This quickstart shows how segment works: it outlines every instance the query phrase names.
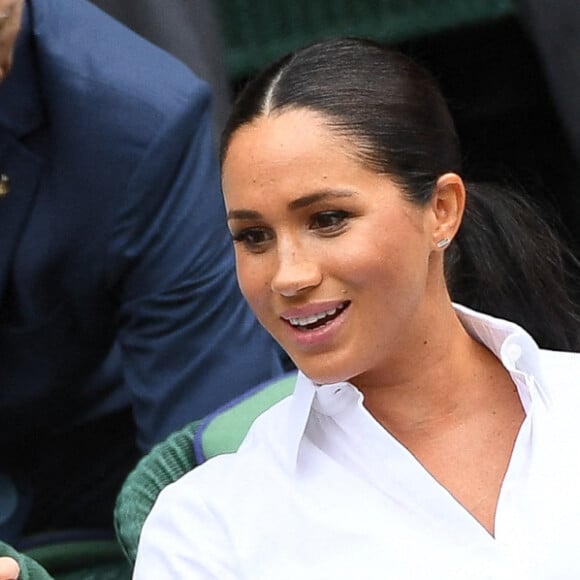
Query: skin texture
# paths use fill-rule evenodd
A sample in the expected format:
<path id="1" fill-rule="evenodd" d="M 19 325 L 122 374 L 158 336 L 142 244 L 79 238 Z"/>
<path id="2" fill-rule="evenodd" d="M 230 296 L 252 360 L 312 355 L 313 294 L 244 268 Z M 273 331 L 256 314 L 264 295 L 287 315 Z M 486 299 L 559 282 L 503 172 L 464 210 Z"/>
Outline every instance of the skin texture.
<path id="1" fill-rule="evenodd" d="M 261 323 L 281 344 L 301 370 L 315 382 L 328 383 L 349 380 L 364 393 L 364 405 L 383 427 L 392 433 L 491 535 L 494 531 L 495 513 L 502 483 L 524 414 L 514 385 L 506 370 L 492 353 L 468 335 L 453 310 L 444 277 L 442 238 L 452 240 L 459 226 L 465 202 L 465 189 L 460 176 L 450 173 L 439 176 L 431 200 L 421 207 L 409 201 L 392 178 L 366 167 L 357 156 L 356 142 L 333 131 L 324 117 L 309 110 L 291 109 L 256 118 L 233 133 L 223 162 L 222 183 L 228 214 L 228 222 L 235 244 L 237 273 L 240 287 Z M 297 328 L 288 322 L 291 317 L 309 322 L 312 314 L 333 313 L 314 329 Z"/>
<path id="2" fill-rule="evenodd" d="M 12 66 L 13 52 L 16 39 L 21 26 L 22 12 L 24 4 L 24 0 L 0 0 L 0 82 L 4 79 Z"/>
<path id="3" fill-rule="evenodd" d="M 224 164 L 223 183 L 231 230 L 235 239 L 238 277 L 243 292 L 260 321 L 288 352 L 301 370 L 316 382 L 324 383 L 353 379 L 357 386 L 383 385 L 387 376 L 398 382 L 409 370 L 409 348 L 428 341 L 443 317 L 454 319 L 443 277 L 442 252 L 435 243 L 445 237 L 451 238 L 458 223 L 457 209 L 441 212 L 436 203 L 421 207 L 407 200 L 391 178 L 368 169 L 357 159 L 348 141 L 332 133 L 315 114 L 303 111 L 292 111 L 281 115 L 263 118 L 235 134 Z M 280 316 L 293 308 L 311 307 L 314 305 L 348 304 L 341 328 L 331 340 L 304 346 L 294 340 L 294 332 Z M 244 210 L 255 212 L 262 217 L 244 219 Z M 310 196 L 322 194 L 323 198 L 309 202 Z M 304 206 L 294 209 L 289 206 L 297 203 Z"/>
<path id="4" fill-rule="evenodd" d="M 19 567 L 16 561 L 11 558 L 7 557 L 0 557 L 0 580 L 17 580 L 19 573 Z"/>

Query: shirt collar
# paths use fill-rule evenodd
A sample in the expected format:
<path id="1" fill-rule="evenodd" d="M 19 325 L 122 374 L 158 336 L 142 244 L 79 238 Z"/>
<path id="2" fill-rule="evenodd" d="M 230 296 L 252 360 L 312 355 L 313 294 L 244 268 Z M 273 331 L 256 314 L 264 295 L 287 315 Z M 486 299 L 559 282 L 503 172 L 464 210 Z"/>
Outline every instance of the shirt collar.
<path id="1" fill-rule="evenodd" d="M 287 416 L 286 435 L 285 444 L 282 451 L 287 455 L 285 459 L 288 466 L 293 467 L 296 465 L 299 449 L 306 427 L 316 392 L 316 385 L 301 372 L 299 371 L 297 377 L 295 388 L 290 400 L 290 410 Z"/>
<path id="2" fill-rule="evenodd" d="M 539 360 L 539 348 L 530 335 L 522 328 L 514 323 L 475 311 L 459 304 L 453 304 L 454 308 L 461 322 L 471 336 L 483 344 L 495 354 L 514 379 L 524 410 L 528 413 L 535 394 L 545 401 L 546 396 L 541 387 L 541 378 Z M 287 416 L 285 453 L 288 467 L 292 468 L 296 466 L 300 446 L 313 410 L 318 411 L 326 415 L 333 415 L 344 409 L 345 405 L 362 404 L 362 394 L 354 386 L 347 382 L 342 382 L 319 386 L 299 371 L 295 387 L 290 403 L 290 411 Z"/>
<path id="3" fill-rule="evenodd" d="M 20 138 L 28 134 L 41 125 L 43 117 L 38 82 L 37 66 L 30 11 L 26 3 L 23 12 L 21 30 L 16 41 L 12 68 L 6 78 L 0 85 L 0 126 L 6 129 L 16 137 Z"/>
<path id="4" fill-rule="evenodd" d="M 533 397 L 537 395 L 545 404 L 549 403 L 547 394 L 542 387 L 543 380 L 540 366 L 539 347 L 531 336 L 521 327 L 515 323 L 476 311 L 458 304 L 453 304 L 455 310 L 463 326 L 471 336 L 486 346 L 496 356 L 511 375 L 517 388 L 524 410 L 528 413 L 532 403 Z"/>

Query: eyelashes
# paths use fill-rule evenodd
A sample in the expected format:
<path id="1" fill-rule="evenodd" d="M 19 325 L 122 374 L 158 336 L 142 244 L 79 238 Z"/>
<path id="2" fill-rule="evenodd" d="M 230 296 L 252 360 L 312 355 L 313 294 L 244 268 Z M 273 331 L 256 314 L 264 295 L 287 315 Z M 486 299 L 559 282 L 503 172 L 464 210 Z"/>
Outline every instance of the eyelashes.
<path id="1" fill-rule="evenodd" d="M 327 211 L 319 212 L 313 215 L 310 221 L 311 229 L 325 231 L 323 232 L 333 233 L 341 230 L 352 214 L 349 212 L 342 210 L 329 210 Z"/>
<path id="2" fill-rule="evenodd" d="M 339 235 L 348 228 L 350 220 L 353 216 L 352 212 L 344 210 L 326 210 L 312 214 L 307 218 L 304 229 L 321 237 L 333 237 Z M 253 253 L 261 253 L 267 250 L 271 244 L 275 243 L 276 234 L 274 229 L 266 225 L 253 225 L 233 232 L 232 237 L 234 243 L 243 245 L 247 250 Z"/>
<path id="3" fill-rule="evenodd" d="M 257 227 L 252 227 L 243 229 L 237 233 L 231 235 L 234 242 L 241 243 L 250 246 L 258 246 L 267 242 L 273 239 L 273 235 L 267 228 Z"/>

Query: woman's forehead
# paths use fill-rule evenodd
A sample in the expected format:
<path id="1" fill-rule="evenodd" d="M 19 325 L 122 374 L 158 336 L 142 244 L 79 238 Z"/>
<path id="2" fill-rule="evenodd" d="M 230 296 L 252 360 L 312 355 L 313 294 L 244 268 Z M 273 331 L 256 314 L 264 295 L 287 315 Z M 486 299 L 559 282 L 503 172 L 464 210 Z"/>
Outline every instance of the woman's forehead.
<path id="1" fill-rule="evenodd" d="M 260 116 L 236 130 L 232 136 L 224 158 L 223 169 L 226 178 L 229 170 L 250 164 L 258 168 L 260 164 L 264 166 L 288 165 L 294 160 L 299 160 L 305 157 L 312 161 L 317 160 L 320 164 L 335 162 L 340 155 L 352 160 L 359 157 L 354 139 L 341 134 L 335 129 L 332 121 L 329 117 L 306 108 L 293 108 Z"/>
<path id="2" fill-rule="evenodd" d="M 343 196 L 347 192 L 352 200 L 373 198 L 376 203 L 385 196 L 389 197 L 394 193 L 399 197 L 399 188 L 390 177 L 371 168 L 361 160 L 349 139 L 330 129 L 323 118 L 308 111 L 288 111 L 281 115 L 257 118 L 252 124 L 240 128 L 232 138 L 229 151 L 223 163 L 222 186 L 228 211 L 259 207 L 269 212 L 270 206 L 293 207 L 304 199 L 321 199 L 321 193 L 326 200 L 331 196 Z"/>

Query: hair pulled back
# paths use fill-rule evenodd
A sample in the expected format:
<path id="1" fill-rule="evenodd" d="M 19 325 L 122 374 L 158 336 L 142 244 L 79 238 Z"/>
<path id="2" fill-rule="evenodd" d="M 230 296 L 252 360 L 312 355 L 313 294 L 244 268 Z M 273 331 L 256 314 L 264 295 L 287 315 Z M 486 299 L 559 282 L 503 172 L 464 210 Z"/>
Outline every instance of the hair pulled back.
<path id="1" fill-rule="evenodd" d="M 330 129 L 351 140 L 362 163 L 376 171 L 387 175 L 400 186 L 410 200 L 422 205 L 430 199 L 438 177 L 447 172 L 461 173 L 461 151 L 455 126 L 442 93 L 432 75 L 416 62 L 395 50 L 369 40 L 350 38 L 337 38 L 315 44 L 285 56 L 261 72 L 247 84 L 238 97 L 223 133 L 220 155 L 223 164 L 232 137 L 238 129 L 262 116 L 279 114 L 287 110 L 305 108 L 324 116 Z M 529 201 L 504 188 L 467 182 L 467 205 L 463 223 L 455 240 L 446 253 L 446 274 L 451 298 L 490 314 L 510 319 L 524 326 L 544 348 L 580 349 L 579 318 L 567 288 L 566 258 L 574 259 Z"/>
<path id="2" fill-rule="evenodd" d="M 420 203 L 428 200 L 438 177 L 444 172 L 460 170 L 460 148 L 453 121 L 443 98 L 432 76 L 405 55 L 368 40 L 340 38 L 319 43 L 296 52 L 271 65 L 248 84 L 237 101 L 223 134 L 221 156 L 223 161 L 232 134 L 240 127 L 263 115 L 279 113 L 292 108 L 306 108 L 327 117 L 329 127 L 352 140 L 357 147 L 361 161 L 378 172 L 390 175 L 412 199 Z"/>

